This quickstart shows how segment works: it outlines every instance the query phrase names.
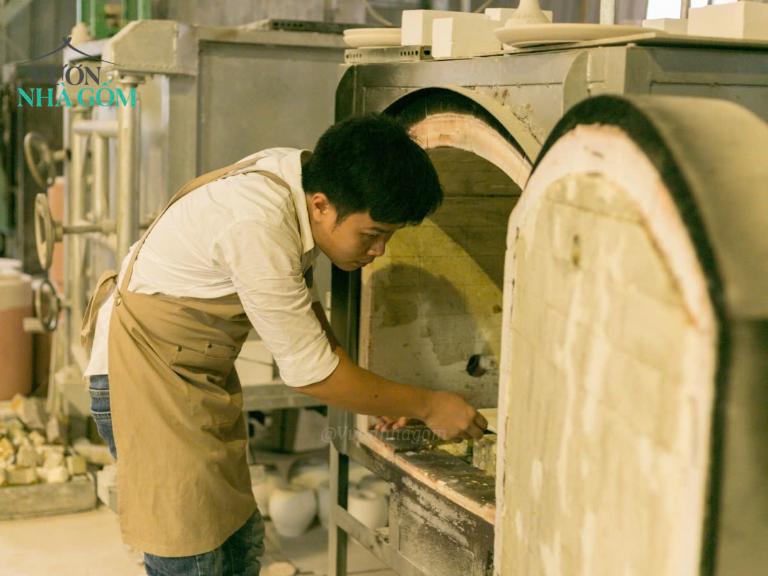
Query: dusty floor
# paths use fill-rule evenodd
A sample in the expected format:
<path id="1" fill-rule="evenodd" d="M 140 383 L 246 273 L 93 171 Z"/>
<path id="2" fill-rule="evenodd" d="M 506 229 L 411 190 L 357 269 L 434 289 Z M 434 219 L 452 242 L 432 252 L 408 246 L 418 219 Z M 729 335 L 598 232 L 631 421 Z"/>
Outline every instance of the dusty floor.
<path id="1" fill-rule="evenodd" d="M 116 515 L 108 508 L 101 506 L 95 510 L 82 513 L 41 518 L 0 522 L 0 575 L 5 576 L 102 576 L 139 576 L 145 573 L 140 563 L 140 555 L 131 552 L 121 543 Z M 276 561 L 291 561 L 303 576 L 327 574 L 327 531 L 316 525 L 300 538 L 284 539 L 279 537 L 269 522 L 267 528 L 267 550 L 263 563 L 264 568 Z M 394 572 L 385 569 L 379 561 L 358 545 L 352 544 L 349 554 L 349 574 L 372 576 L 396 576 Z"/>

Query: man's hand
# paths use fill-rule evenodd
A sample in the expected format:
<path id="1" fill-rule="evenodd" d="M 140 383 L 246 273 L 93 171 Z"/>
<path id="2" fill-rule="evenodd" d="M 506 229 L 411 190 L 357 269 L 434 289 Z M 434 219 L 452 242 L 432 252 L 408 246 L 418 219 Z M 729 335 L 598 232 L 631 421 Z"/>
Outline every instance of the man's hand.
<path id="1" fill-rule="evenodd" d="M 486 420 L 460 396 L 454 393 L 429 389 L 390 381 L 355 365 L 344 351 L 332 340 L 334 353 L 340 358 L 336 369 L 322 381 L 300 387 L 298 391 L 335 406 L 351 411 L 369 415 L 394 414 L 403 414 L 401 418 L 387 417 L 379 424 L 385 429 L 393 429 L 407 425 L 409 418 L 421 420 L 442 440 L 480 438 L 487 426 Z M 321 307 L 312 305 L 321 323 L 329 332 L 329 339 L 333 338 Z"/>
<path id="2" fill-rule="evenodd" d="M 487 427 L 487 420 L 459 395 L 451 392 L 441 391 L 435 391 L 431 397 L 427 414 L 424 422 L 437 436 L 444 440 L 458 439 L 481 438 Z"/>
<path id="3" fill-rule="evenodd" d="M 373 429 L 377 431 L 383 431 L 396 430 L 405 427 L 409 423 L 409 419 L 407 417 L 393 418 L 385 416 L 382 416 L 377 419 L 378 421 L 374 424 Z"/>

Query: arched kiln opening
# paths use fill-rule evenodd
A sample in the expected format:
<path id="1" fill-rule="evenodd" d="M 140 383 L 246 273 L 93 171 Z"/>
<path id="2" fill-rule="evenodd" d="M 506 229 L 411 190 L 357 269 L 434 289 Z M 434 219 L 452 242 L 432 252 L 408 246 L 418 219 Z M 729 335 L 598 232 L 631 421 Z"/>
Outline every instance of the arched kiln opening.
<path id="1" fill-rule="evenodd" d="M 475 102 L 451 92 L 436 91 L 397 103 L 387 111 L 401 120 L 432 159 L 444 190 L 444 201 L 440 208 L 419 226 L 399 230 L 388 244 L 387 253 L 362 271 L 359 358 L 361 364 L 388 378 L 432 388 L 459 392 L 478 407 L 496 408 L 498 393 L 498 363 L 500 358 L 504 253 L 508 218 L 520 196 L 531 167 L 529 161 L 500 123 Z"/>

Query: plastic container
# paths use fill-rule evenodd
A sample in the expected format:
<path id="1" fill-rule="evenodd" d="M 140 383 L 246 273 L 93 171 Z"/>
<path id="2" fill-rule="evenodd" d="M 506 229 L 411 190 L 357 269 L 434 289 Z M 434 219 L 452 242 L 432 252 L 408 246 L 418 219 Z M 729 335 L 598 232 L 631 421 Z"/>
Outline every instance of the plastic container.
<path id="1" fill-rule="evenodd" d="M 30 393 L 32 385 L 32 336 L 23 330 L 23 318 L 32 316 L 32 295 L 31 278 L 19 272 L 17 262 L 4 259 L 0 266 L 0 400 L 8 400 L 18 393 L 26 395 Z"/>

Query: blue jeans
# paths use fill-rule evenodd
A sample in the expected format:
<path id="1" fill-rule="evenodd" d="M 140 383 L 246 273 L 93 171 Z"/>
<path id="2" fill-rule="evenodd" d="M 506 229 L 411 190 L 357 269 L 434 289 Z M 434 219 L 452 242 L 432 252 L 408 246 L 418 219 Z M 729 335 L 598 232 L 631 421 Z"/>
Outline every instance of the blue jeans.
<path id="1" fill-rule="evenodd" d="M 90 410 L 98 431 L 99 435 L 107 444 L 112 457 L 116 459 L 116 451 L 111 416 L 109 394 L 109 381 L 107 375 L 96 375 L 90 377 L 89 393 L 91 402 L 90 406 Z"/>
<path id="2" fill-rule="evenodd" d="M 258 576 L 260 572 L 260 557 L 264 550 L 264 522 L 258 510 L 242 526 L 219 547 L 209 552 L 192 556 L 180 557 L 162 557 L 144 553 L 145 570 L 149 576 Z M 95 421 L 98 433 L 107 444 L 113 457 L 117 458 L 112 425 L 109 398 L 109 381 L 107 375 L 96 375 L 90 377 L 89 391 L 91 399 L 91 413 Z"/>

